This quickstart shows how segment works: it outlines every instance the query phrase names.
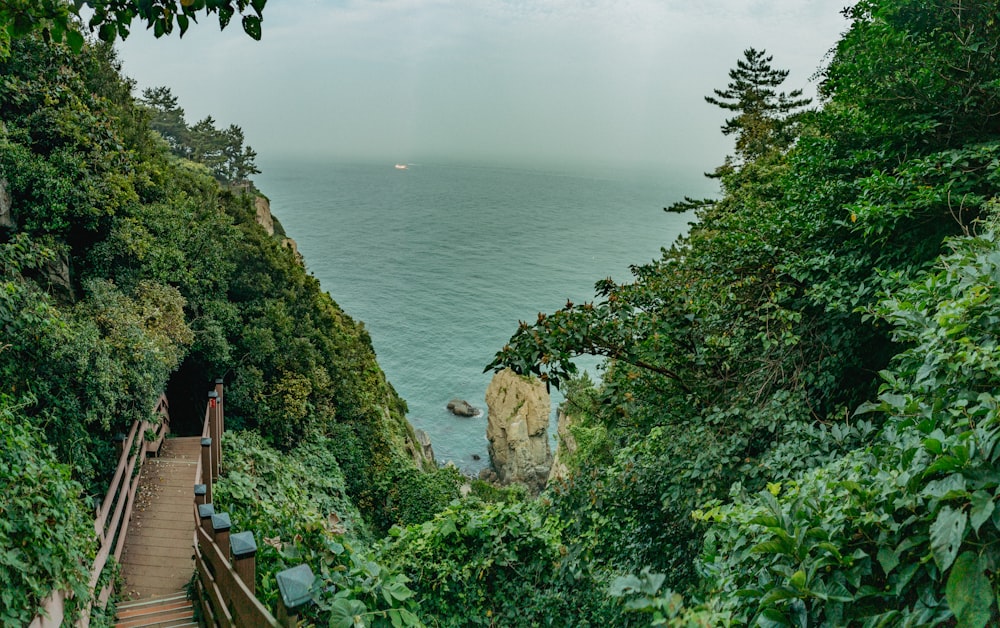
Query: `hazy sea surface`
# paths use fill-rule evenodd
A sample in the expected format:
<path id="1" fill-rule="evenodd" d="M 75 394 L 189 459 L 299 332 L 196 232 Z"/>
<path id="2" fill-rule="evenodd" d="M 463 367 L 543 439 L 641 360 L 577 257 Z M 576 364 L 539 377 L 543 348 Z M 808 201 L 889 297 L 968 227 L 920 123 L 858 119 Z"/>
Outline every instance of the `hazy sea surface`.
<path id="1" fill-rule="evenodd" d="M 288 235 L 296 240 L 309 270 L 347 313 L 366 324 L 383 371 L 409 407 L 409 421 L 430 434 L 438 462 L 454 461 L 464 472 L 476 472 L 487 464 L 485 394 L 491 375 L 481 372 L 516 329 L 519 320 L 534 321 L 538 312 L 553 312 L 570 299 L 577 303 L 594 298 L 593 283 L 602 278 L 629 279 L 629 264 L 641 264 L 656 257 L 686 229 L 690 217 L 664 213 L 661 208 L 686 195 L 712 194 L 712 184 L 693 172 L 678 176 L 639 176 L 624 172 L 572 173 L 420 163 L 399 171 L 393 164 L 349 164 L 300 159 L 272 159 L 260 163 L 263 172 L 256 180 Z M 454 397 L 465 399 L 485 412 L 476 418 L 454 417 L 445 406 Z"/>

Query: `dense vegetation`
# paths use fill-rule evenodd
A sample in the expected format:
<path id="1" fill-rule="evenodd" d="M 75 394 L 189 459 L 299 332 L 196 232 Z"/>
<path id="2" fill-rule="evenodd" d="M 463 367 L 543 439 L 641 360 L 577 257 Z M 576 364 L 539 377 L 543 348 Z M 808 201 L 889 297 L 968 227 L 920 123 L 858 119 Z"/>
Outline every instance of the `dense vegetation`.
<path id="1" fill-rule="evenodd" d="M 347 493 L 343 498 L 365 518 L 356 529 L 382 531 L 443 507 L 456 493 L 454 474 L 420 473 L 424 464 L 404 414 L 406 408 L 378 369 L 366 329 L 343 313 L 283 243 L 257 223 L 254 196 L 222 187 L 210 150 L 202 162 L 178 156 L 149 123 L 160 112 L 135 100 L 108 44 L 87 45 L 78 53 L 31 36 L 13 40 L 11 54 L 0 59 L 0 198 L 0 375 L 5 451 L 24 448 L 24 459 L 5 456 L 0 481 L 3 547 L 0 580 L 4 585 L 4 612 L 21 619 L 31 616 L 39 599 L 56 585 L 78 591 L 92 548 L 86 529 L 93 498 L 102 496 L 117 459 L 112 438 L 139 418 L 149 418 L 154 399 L 166 388 L 171 394 L 174 432 L 197 433 L 208 383 L 217 376 L 226 378 L 228 416 L 233 427 L 254 430 L 269 446 L 285 452 L 304 442 L 328 437 L 336 443 L 324 451 Z M 38 467 L 35 479 L 52 478 L 45 491 L 28 491 L 21 475 Z M 33 558 L 11 553 L 14 540 L 32 543 Z M 420 497 L 420 503 L 390 497 L 408 486 Z M 47 516 L 48 509 L 68 501 L 59 519 Z"/>
<path id="2" fill-rule="evenodd" d="M 1000 308 L 1000 26 L 994 1 L 862 0 L 846 11 L 852 23 L 822 71 L 818 104 L 810 110 L 798 91 L 778 92 L 786 76 L 764 52 L 750 48 L 709 102 L 734 113 L 722 130 L 735 138 L 736 153 L 712 173 L 723 187 L 719 199 L 682 201 L 670 209 L 694 212 L 693 228 L 658 259 L 633 267 L 633 282 L 599 281 L 596 299 L 523 322 L 491 366 L 532 373 L 565 390 L 578 450 L 563 453 L 571 473 L 537 498 L 473 481 L 470 495 L 457 500 L 457 472 L 420 470 L 401 402 L 378 370 L 364 328 L 344 315 L 284 247 L 254 221 L 253 199 L 230 191 L 192 134 L 169 91 L 151 92 L 137 105 L 107 46 L 85 46 L 80 54 L 24 37 L 0 64 L 0 171 L 13 203 L 1 239 L 0 419 L 6 444 L 49 481 L 45 492 L 10 492 L 20 470 L 0 465 L 0 512 L 23 507 L 38 516 L 17 523 L 32 532 L 47 521 L 54 539 L 72 539 L 87 524 L 84 505 L 48 515 L 51 503 L 98 494 L 111 457 L 110 435 L 147 410 L 162 387 L 195 387 L 223 373 L 234 426 L 216 502 L 262 539 L 258 592 L 269 605 L 275 598 L 274 571 L 305 561 L 319 578 L 308 620 L 333 626 L 374 625 L 984 625 L 1000 622 L 996 577 L 1000 536 L 997 403 Z M 4 606 L 23 619 L 49 584 L 80 590 L 80 560 L 93 550 L 81 541 L 56 558 L 44 540 L 37 555 L 7 551 L 0 562 Z M 583 353 L 609 358 L 600 384 L 576 377 L 571 359 Z M 0 528 L 5 550 L 21 532 Z"/>
<path id="3" fill-rule="evenodd" d="M 737 156 L 717 171 L 724 193 L 718 201 L 687 201 L 672 209 L 697 208 L 697 225 L 658 260 L 636 267 L 632 284 L 599 283 L 598 302 L 570 306 L 520 328 L 495 362 L 560 383 L 572 375 L 571 356 L 588 352 L 613 358 L 598 389 L 571 391 L 578 432 L 590 437 L 571 482 L 555 489 L 557 507 L 580 523 L 578 534 L 606 569 L 650 572 L 618 582 L 617 593 L 639 595 L 629 604 L 682 620 L 671 589 L 703 604 L 687 615 L 712 623 L 791 625 L 986 623 L 998 618 L 992 578 L 997 560 L 995 441 L 996 248 L 992 221 L 1000 179 L 1000 27 L 993 2 L 862 0 L 846 12 L 853 22 L 822 72 L 820 108 L 801 114 L 783 108 L 773 85 L 748 71 L 762 56 L 751 49 L 725 95 L 740 113 L 724 129 L 736 133 Z M 761 128 L 774 131 L 768 150 L 760 149 Z M 790 121 L 794 122 L 794 142 L 782 141 Z M 769 97 L 773 107 L 747 107 Z"/>

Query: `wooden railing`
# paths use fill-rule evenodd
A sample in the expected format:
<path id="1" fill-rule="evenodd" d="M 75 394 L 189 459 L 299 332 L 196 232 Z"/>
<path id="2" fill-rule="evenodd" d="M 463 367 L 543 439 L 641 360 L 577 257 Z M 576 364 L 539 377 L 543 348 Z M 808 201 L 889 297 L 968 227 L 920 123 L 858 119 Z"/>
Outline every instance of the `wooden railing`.
<path id="1" fill-rule="evenodd" d="M 193 509 L 195 528 L 193 539 L 196 573 L 196 589 L 204 625 L 226 627 L 260 626 L 277 628 L 295 626 L 298 620 L 297 610 L 310 602 L 314 577 L 308 565 L 300 565 L 275 574 L 279 590 L 278 618 L 271 614 L 255 595 L 255 563 L 256 543 L 251 531 L 230 534 L 231 523 L 228 513 L 215 513 L 211 489 L 220 474 L 224 429 L 224 392 L 222 380 L 216 380 L 215 389 L 209 392 L 201 438 L 201 455 L 196 466 Z M 101 609 L 105 606 L 112 590 L 112 582 L 95 591 L 101 574 L 111 556 L 119 560 L 125 543 L 141 467 L 148 452 L 157 454 L 169 427 L 168 399 L 161 395 L 154 412 L 161 417 L 158 423 L 138 420 L 127 435 L 119 435 L 121 456 L 110 487 L 95 517 L 94 530 L 100 547 L 92 567 L 90 582 L 91 597 Z M 42 606 L 43 612 L 30 624 L 31 628 L 45 628 L 61 626 L 65 593 L 54 591 Z M 89 627 L 90 608 L 88 604 L 76 626 Z"/>
<path id="2" fill-rule="evenodd" d="M 193 515 L 195 519 L 194 549 L 197 576 L 196 585 L 203 623 L 209 626 L 267 626 L 271 627 L 296 626 L 298 618 L 294 610 L 311 601 L 310 594 L 314 578 L 308 566 L 300 565 L 279 573 L 276 577 L 280 593 L 277 619 L 255 596 L 255 563 L 256 543 L 251 531 L 230 534 L 231 522 L 228 513 L 215 512 L 212 494 L 213 483 L 218 479 L 222 460 L 222 440 L 224 432 L 224 393 L 222 380 L 216 380 L 215 389 L 209 393 L 202 433 L 201 456 L 197 464 L 194 491 Z"/>
<path id="3" fill-rule="evenodd" d="M 98 544 L 98 551 L 90 570 L 89 588 L 92 593 L 91 597 L 100 608 L 104 607 L 113 589 L 113 582 L 107 582 L 98 593 L 96 587 L 110 557 L 119 561 L 127 535 L 139 479 L 139 472 L 148 453 L 157 454 L 169 429 L 169 405 L 165 395 L 161 395 L 155 405 L 153 415 L 160 417 L 155 421 L 140 420 L 133 423 L 128 435 L 121 434 L 116 438 L 120 453 L 118 463 L 108 490 L 95 516 L 94 529 Z M 64 605 L 66 594 L 61 591 L 55 591 L 42 603 L 42 612 L 30 623 L 30 628 L 47 628 L 61 625 L 64 617 Z M 88 627 L 91 607 L 88 603 L 76 625 Z"/>

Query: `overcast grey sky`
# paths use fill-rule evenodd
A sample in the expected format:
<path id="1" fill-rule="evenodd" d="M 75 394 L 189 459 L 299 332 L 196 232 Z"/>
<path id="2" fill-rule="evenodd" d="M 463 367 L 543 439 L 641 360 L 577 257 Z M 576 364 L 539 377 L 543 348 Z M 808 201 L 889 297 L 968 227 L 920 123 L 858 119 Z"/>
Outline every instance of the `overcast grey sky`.
<path id="1" fill-rule="evenodd" d="M 849 0 L 271 0 L 264 11 L 263 40 L 257 43 L 243 34 L 237 20 L 221 34 L 214 16 L 191 28 L 185 38 L 154 39 L 151 32 L 137 30 L 119 48 L 126 72 L 142 87 L 169 85 L 192 123 L 211 113 L 221 124 L 238 123 L 262 158 L 296 155 L 396 162 L 462 160 L 539 165 L 603 164 L 657 170 L 682 166 L 706 170 L 718 165 L 732 144 L 718 132 L 725 113 L 704 102 L 703 96 L 727 84 L 727 73 L 748 46 L 767 49 L 777 66 L 792 70 L 786 88 L 815 89 L 809 80 L 847 25 L 839 11 Z"/>

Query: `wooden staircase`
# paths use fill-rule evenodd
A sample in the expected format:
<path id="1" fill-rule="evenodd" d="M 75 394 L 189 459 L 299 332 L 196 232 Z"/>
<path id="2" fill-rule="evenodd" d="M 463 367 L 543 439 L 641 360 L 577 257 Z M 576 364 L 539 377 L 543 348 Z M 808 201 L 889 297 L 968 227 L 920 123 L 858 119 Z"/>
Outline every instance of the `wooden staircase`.
<path id="1" fill-rule="evenodd" d="M 194 627 L 199 625 L 194 615 L 193 603 L 183 592 L 179 592 L 172 596 L 120 604 L 117 608 L 117 617 L 116 628 L 161 627 L 166 628 Z"/>
<path id="2" fill-rule="evenodd" d="M 132 519 L 121 560 L 124 585 L 120 591 L 123 602 L 172 596 L 185 588 L 194 574 L 193 543 L 195 524 L 192 514 L 192 489 L 196 479 L 196 468 L 201 449 L 199 437 L 167 438 L 158 457 L 148 459 L 142 469 Z"/>
<path id="3" fill-rule="evenodd" d="M 166 438 L 158 457 L 148 459 L 142 467 L 129 532 L 121 559 L 123 583 L 121 591 L 122 598 L 117 607 L 116 626 L 121 628 L 198 626 L 194 613 L 193 603 L 184 592 L 194 572 L 193 549 L 192 488 L 196 479 L 196 469 L 201 450 L 200 437 Z"/>

